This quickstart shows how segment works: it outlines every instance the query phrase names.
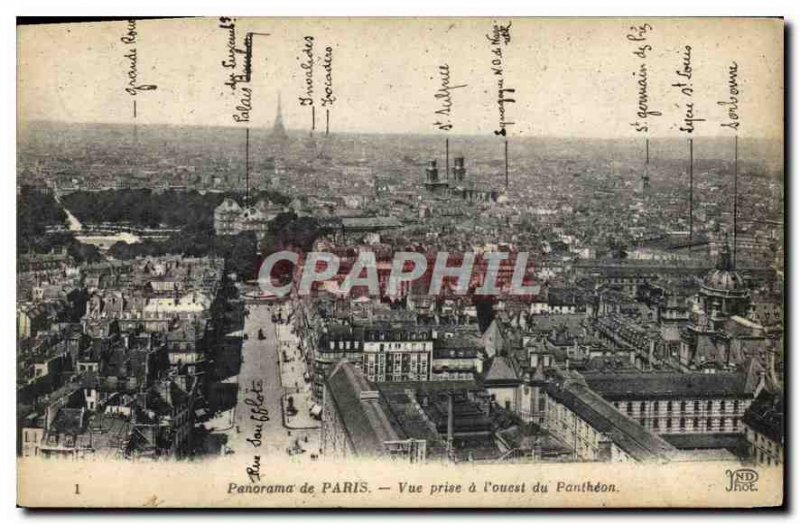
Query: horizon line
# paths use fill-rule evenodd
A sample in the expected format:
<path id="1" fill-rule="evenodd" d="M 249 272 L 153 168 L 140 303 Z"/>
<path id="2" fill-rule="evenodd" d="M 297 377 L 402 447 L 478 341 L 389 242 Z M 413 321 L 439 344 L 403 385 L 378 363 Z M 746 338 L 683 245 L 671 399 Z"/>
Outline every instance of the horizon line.
<path id="1" fill-rule="evenodd" d="M 667 135 L 648 135 L 618 136 L 614 137 L 595 135 L 562 135 L 558 134 L 542 135 L 515 135 L 503 137 L 484 133 L 464 133 L 444 134 L 420 131 L 412 132 L 352 131 L 342 131 L 332 132 L 327 135 L 323 132 L 313 132 L 286 127 L 286 132 L 292 134 L 322 137 L 336 135 L 416 136 L 444 139 L 454 137 L 467 138 L 478 138 L 495 139 L 499 142 L 515 139 L 543 139 L 576 140 L 618 141 L 659 140 L 720 139 L 733 139 L 736 135 L 740 139 L 785 142 L 785 133 L 782 137 L 759 135 L 749 135 L 737 133 L 728 133 L 716 135 L 679 136 Z M 71 121 L 51 119 L 21 119 L 17 118 L 17 133 L 24 124 L 94 125 L 117 126 L 194 128 L 246 129 L 272 131 L 272 124 L 266 125 L 245 126 L 233 124 L 156 123 L 111 122 L 97 121 Z"/>

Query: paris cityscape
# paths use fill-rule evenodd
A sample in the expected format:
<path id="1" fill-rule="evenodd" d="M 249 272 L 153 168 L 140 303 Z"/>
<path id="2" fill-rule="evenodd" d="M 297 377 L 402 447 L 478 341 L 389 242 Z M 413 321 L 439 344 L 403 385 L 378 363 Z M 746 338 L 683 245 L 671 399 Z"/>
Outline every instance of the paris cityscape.
<path id="1" fill-rule="evenodd" d="M 782 143 L 765 140 L 723 138 L 628 140 L 325 133 L 310 134 L 285 127 L 279 102 L 271 128 L 241 128 L 29 122 L 20 127 L 17 182 L 17 454 L 23 457 L 203 460 L 222 456 L 279 455 L 301 463 L 359 457 L 418 462 L 490 463 L 738 461 L 770 467 L 783 464 L 784 328 L 784 199 Z M 441 252 L 486 258 L 527 253 L 524 294 L 507 292 L 511 268 L 499 265 L 500 292 L 489 297 L 475 292 L 486 273 L 476 272 L 465 287 L 445 278 L 439 293 L 429 293 L 430 274 L 384 294 L 393 255 L 412 251 L 432 261 Z M 295 289 L 281 297 L 265 292 L 258 279 L 263 259 L 279 251 L 332 253 L 340 260 L 340 272 L 303 295 Z M 337 285 L 365 252 L 374 261 L 381 292 L 356 287 L 344 294 Z M 252 482 L 260 478 L 258 463 L 247 469 Z M 291 267 L 271 276 L 285 282 Z"/>

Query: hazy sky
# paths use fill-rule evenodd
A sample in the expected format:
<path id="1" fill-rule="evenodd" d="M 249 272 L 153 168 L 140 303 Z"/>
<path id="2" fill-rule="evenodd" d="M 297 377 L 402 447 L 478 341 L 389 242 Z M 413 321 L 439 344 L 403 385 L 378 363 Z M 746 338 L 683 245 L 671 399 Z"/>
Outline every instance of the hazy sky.
<path id="1" fill-rule="evenodd" d="M 636 20 L 512 20 L 511 41 L 504 48 L 504 80 L 517 102 L 506 104 L 509 135 L 613 137 L 638 137 L 631 126 L 639 103 L 635 76 L 643 60 L 633 55 L 634 44 L 625 38 L 630 26 L 649 22 L 648 91 L 650 108 L 664 114 L 651 119 L 650 136 L 688 136 L 678 131 L 687 98 L 674 87 L 686 45 L 690 46 L 695 117 L 703 118 L 693 136 L 715 136 L 732 133 L 718 124 L 726 120 L 726 109 L 716 102 L 728 99 L 728 68 L 734 60 L 738 65 L 740 136 L 782 138 L 783 125 L 783 26 L 778 20 Z M 325 78 L 321 63 L 326 45 L 333 48 L 333 89 L 336 99 L 331 114 L 332 132 L 437 132 L 433 125 L 440 102 L 433 97 L 440 84 L 439 65 L 449 64 L 452 84 L 468 84 L 452 92 L 452 132 L 459 134 L 490 134 L 498 127 L 497 78 L 491 71 L 491 19 L 314 20 L 310 19 L 235 19 L 237 44 L 241 49 L 246 31 L 271 34 L 256 38 L 254 47 L 251 126 L 272 126 L 279 92 L 282 96 L 284 121 L 290 129 L 310 129 L 310 110 L 297 102 L 306 87 L 302 68 L 304 36 L 313 35 L 315 55 L 314 88 L 318 115 L 325 115 L 319 104 Z M 237 99 L 224 83 L 230 70 L 220 65 L 227 57 L 228 30 L 220 29 L 218 19 L 138 21 L 137 25 L 137 84 L 156 84 L 158 90 L 126 94 L 130 61 L 124 57 L 130 47 L 119 40 L 126 34 L 127 22 L 32 26 L 18 28 L 18 114 L 21 121 L 39 119 L 81 122 L 132 122 L 132 100 L 137 99 L 137 122 L 202 125 L 237 125 L 232 118 Z"/>

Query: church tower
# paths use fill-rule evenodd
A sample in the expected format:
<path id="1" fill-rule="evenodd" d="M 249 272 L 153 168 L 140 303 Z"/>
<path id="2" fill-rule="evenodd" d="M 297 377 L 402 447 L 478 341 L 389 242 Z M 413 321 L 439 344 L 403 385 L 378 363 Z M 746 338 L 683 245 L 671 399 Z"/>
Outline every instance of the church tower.
<path id="1" fill-rule="evenodd" d="M 460 156 L 454 158 L 454 166 L 452 169 L 453 180 L 457 183 L 462 183 L 465 181 L 466 173 L 466 169 L 464 163 L 464 157 Z"/>
<path id="2" fill-rule="evenodd" d="M 425 179 L 424 186 L 431 193 L 439 195 L 445 195 L 449 187 L 448 182 L 439 178 L 439 172 L 436 160 L 430 160 L 425 171 Z"/>

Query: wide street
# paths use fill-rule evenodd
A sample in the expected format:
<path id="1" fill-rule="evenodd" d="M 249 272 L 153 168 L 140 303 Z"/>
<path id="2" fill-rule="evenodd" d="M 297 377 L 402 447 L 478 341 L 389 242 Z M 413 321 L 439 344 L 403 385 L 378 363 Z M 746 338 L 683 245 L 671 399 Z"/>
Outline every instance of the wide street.
<path id="1" fill-rule="evenodd" d="M 308 461 L 319 452 L 319 422 L 299 424 L 291 422 L 296 419 L 310 420 L 306 413 L 299 413 L 300 408 L 307 410 L 307 389 L 302 378 L 303 370 L 297 361 L 291 365 L 292 374 L 284 364 L 283 380 L 286 384 L 282 384 L 280 357 L 281 343 L 287 354 L 295 354 L 296 341 L 290 333 L 290 325 L 272 321 L 272 315 L 280 310 L 284 321 L 291 310 L 289 305 L 250 302 L 246 306 L 249 313 L 245 318 L 241 368 L 238 377 L 238 391 L 233 426 L 229 432 L 228 447 L 236 454 L 265 456 L 274 454 L 291 455 Z M 290 394 L 294 402 L 299 414 L 288 418 L 284 412 L 285 400 Z M 265 337 L 259 340 L 259 328 Z"/>

